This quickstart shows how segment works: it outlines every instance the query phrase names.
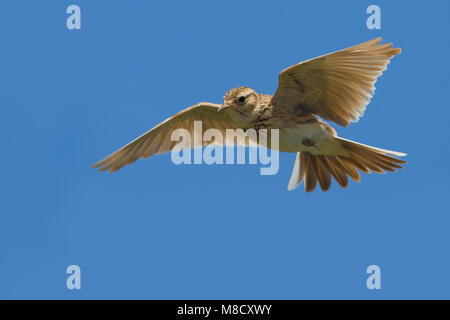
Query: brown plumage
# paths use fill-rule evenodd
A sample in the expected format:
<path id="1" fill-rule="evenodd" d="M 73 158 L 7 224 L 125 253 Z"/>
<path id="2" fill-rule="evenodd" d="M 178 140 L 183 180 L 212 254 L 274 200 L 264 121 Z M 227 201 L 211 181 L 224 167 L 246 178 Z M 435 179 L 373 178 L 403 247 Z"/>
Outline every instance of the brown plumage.
<path id="1" fill-rule="evenodd" d="M 342 144 L 348 152 L 347 156 L 314 155 L 308 152 L 298 152 L 299 162 L 294 165 L 299 166 L 300 173 L 296 182 L 297 186 L 305 178 L 305 189 L 308 193 L 314 190 L 318 181 L 323 191 L 327 191 L 331 184 L 331 177 L 335 178 L 339 185 L 345 188 L 348 184 L 348 176 L 358 183 L 360 180 L 358 170 L 368 173 L 372 172 L 383 173 L 387 171 L 393 172 L 397 169 L 403 168 L 398 164 L 405 164 L 405 161 L 387 155 L 383 152 L 387 150 L 382 150 L 355 143 L 351 141 L 340 139 Z"/>
<path id="2" fill-rule="evenodd" d="M 229 90 L 225 95 L 223 104 L 200 103 L 184 110 L 164 121 L 149 131 L 94 165 L 101 170 L 117 171 L 124 166 L 142 158 L 172 150 L 176 144 L 171 139 L 171 134 L 175 129 L 182 128 L 187 129 L 193 138 L 194 120 L 202 121 L 204 131 L 215 127 L 225 136 L 225 129 L 279 129 L 280 137 L 278 150 L 283 152 L 298 153 L 289 184 L 288 189 L 293 190 L 304 180 L 306 192 L 313 191 L 318 183 L 324 191 L 329 190 L 333 177 L 342 188 L 348 186 L 348 177 L 358 182 L 360 181 L 359 171 L 367 173 L 374 172 L 381 173 L 398 170 L 405 161 L 392 157 L 407 155 L 402 153 L 368 146 L 338 137 L 336 131 L 320 118 L 345 126 L 360 119 L 374 92 L 376 80 L 387 67 L 391 58 L 402 51 L 391 44 L 380 44 L 381 37 L 361 44 L 295 64 L 280 73 L 278 87 L 274 95 L 260 94 L 248 87 L 240 87 Z M 232 144 L 230 140 L 224 144 Z"/>

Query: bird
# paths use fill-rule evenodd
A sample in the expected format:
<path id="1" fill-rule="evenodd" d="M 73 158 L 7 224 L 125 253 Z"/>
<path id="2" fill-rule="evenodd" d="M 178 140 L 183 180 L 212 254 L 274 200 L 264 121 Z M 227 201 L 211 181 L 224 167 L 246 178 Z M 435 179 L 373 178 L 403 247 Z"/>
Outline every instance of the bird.
<path id="1" fill-rule="evenodd" d="M 369 41 L 298 63 L 281 71 L 278 78 L 278 87 L 273 95 L 261 94 L 249 87 L 243 86 L 231 89 L 223 96 L 223 104 L 201 102 L 181 111 L 164 121 L 91 167 L 113 172 L 139 159 L 171 151 L 176 144 L 170 137 L 173 130 L 180 128 L 186 129 L 192 133 L 195 121 L 202 121 L 203 130 L 214 128 L 223 132 L 227 129 L 279 129 L 279 152 L 296 153 L 294 167 L 288 185 L 288 190 L 294 190 L 304 181 L 305 192 L 312 192 L 318 183 L 323 191 L 329 190 L 333 178 L 343 189 L 348 186 L 349 177 L 355 181 L 360 183 L 360 172 L 369 173 L 374 172 L 379 173 L 394 172 L 407 162 L 398 158 L 408 154 L 370 146 L 339 137 L 334 128 L 327 122 L 333 122 L 343 127 L 347 127 L 361 118 L 375 91 L 375 83 L 395 55 L 402 53 L 400 48 L 394 48 L 392 43 L 382 43 L 382 38 L 376 38 Z"/>

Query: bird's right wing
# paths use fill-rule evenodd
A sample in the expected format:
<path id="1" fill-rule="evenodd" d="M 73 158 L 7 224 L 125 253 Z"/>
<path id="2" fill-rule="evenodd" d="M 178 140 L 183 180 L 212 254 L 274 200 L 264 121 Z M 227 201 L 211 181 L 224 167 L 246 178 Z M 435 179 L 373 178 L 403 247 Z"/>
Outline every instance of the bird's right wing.
<path id="1" fill-rule="evenodd" d="M 172 141 L 171 136 L 173 131 L 181 128 L 189 131 L 191 138 L 191 146 L 194 146 L 194 121 L 202 121 L 202 136 L 204 131 L 214 128 L 219 130 L 224 138 L 226 129 L 238 129 L 226 113 L 217 111 L 222 105 L 210 103 L 199 103 L 180 112 L 162 122 L 136 139 L 102 160 L 91 166 L 94 168 L 99 168 L 100 171 L 108 170 L 111 172 L 117 171 L 125 165 L 129 164 L 135 161 L 139 158 L 146 158 L 156 154 L 170 152 L 179 141 Z M 208 143 L 202 139 L 203 145 Z M 220 140 L 214 142 L 220 145 Z"/>
<path id="2" fill-rule="evenodd" d="M 272 100 L 274 108 L 299 108 L 305 111 L 318 115 L 327 120 L 333 121 L 343 126 L 347 126 L 352 122 L 356 122 L 361 117 L 375 90 L 374 83 L 386 68 L 389 61 L 393 56 L 401 52 L 400 48 L 393 48 L 391 44 L 380 44 L 382 38 L 377 38 L 370 41 L 345 49 L 296 64 L 282 71 L 279 76 L 279 84 Z"/>

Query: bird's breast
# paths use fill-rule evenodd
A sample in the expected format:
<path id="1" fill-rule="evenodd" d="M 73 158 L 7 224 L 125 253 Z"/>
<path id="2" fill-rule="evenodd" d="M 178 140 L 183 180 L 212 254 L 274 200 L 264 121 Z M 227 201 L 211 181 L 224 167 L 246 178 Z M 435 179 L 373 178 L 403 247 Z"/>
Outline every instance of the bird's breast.
<path id="1" fill-rule="evenodd" d="M 319 122 L 311 123 L 300 124 L 292 128 L 282 128 L 279 132 L 279 151 L 284 152 L 291 152 L 308 151 L 312 153 L 319 151 L 325 140 L 334 136 L 333 132 L 329 129 L 327 124 Z"/>

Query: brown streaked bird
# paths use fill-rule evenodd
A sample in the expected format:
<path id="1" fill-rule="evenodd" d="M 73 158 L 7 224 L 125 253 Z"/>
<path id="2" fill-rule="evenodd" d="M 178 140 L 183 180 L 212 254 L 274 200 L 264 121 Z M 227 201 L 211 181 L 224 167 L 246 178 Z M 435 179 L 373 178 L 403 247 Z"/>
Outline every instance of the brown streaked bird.
<path id="1" fill-rule="evenodd" d="M 323 191 L 327 191 L 331 184 L 332 176 L 344 189 L 348 184 L 348 176 L 359 183 L 360 178 L 358 170 L 367 173 L 374 172 L 381 173 L 398 170 L 405 161 L 395 158 L 406 154 L 365 145 L 338 137 L 335 130 L 319 118 L 331 121 L 346 127 L 352 122 L 357 122 L 362 115 L 374 92 L 376 79 L 386 70 L 391 58 L 402 51 L 398 48 L 393 48 L 391 43 L 381 45 L 381 37 L 370 41 L 293 65 L 280 73 L 278 87 L 274 95 L 260 94 L 248 87 L 231 88 L 225 95 L 223 104 L 199 103 L 176 114 L 104 159 L 92 166 L 102 170 L 116 171 L 140 158 L 146 158 L 155 154 L 168 152 L 178 143 L 170 140 L 172 131 L 178 128 L 188 129 L 192 136 L 194 120 L 200 120 L 204 131 L 210 128 L 216 128 L 225 133 L 226 128 L 235 129 L 279 129 L 279 152 L 298 153 L 287 190 L 294 190 L 304 180 L 306 192 L 313 191 L 318 182 Z"/>

